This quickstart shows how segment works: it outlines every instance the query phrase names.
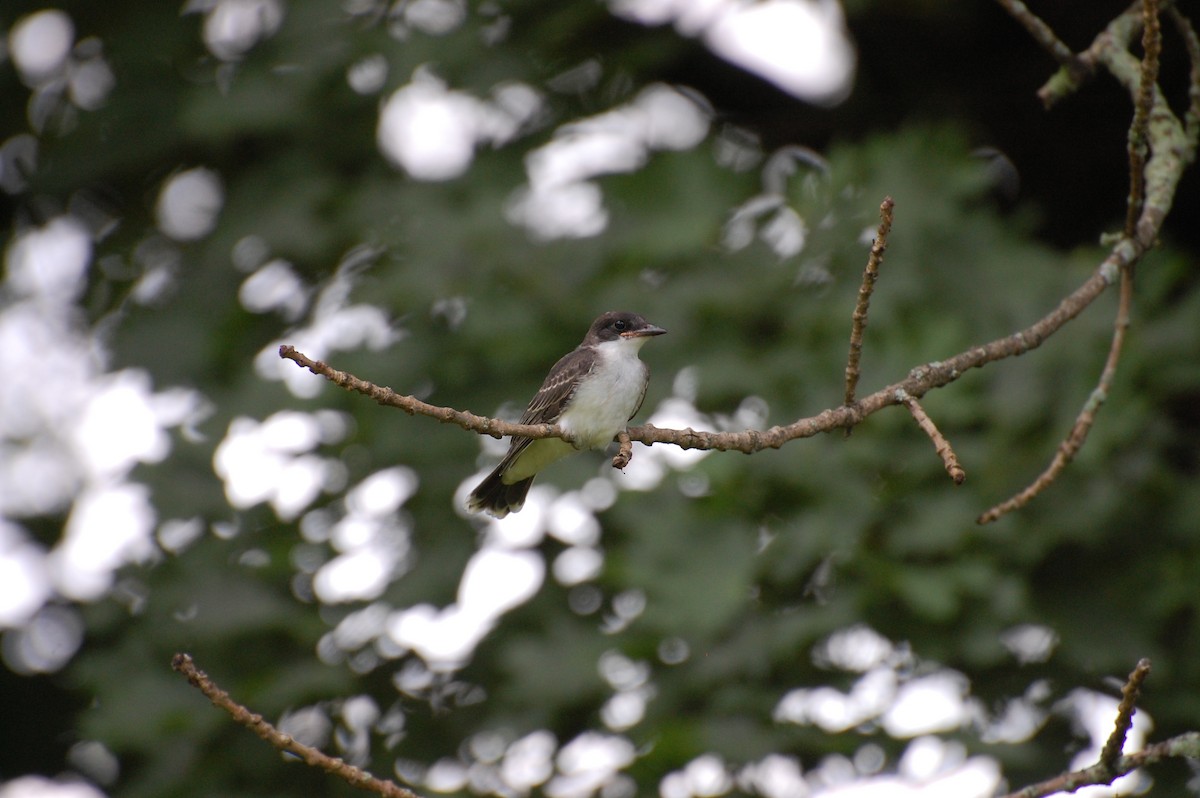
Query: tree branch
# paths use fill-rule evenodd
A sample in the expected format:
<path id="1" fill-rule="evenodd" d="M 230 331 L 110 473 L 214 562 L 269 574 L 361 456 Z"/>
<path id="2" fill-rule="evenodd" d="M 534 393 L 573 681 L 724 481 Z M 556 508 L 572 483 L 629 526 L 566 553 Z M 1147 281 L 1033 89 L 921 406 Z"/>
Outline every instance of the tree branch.
<path id="1" fill-rule="evenodd" d="M 850 353 L 846 370 L 846 404 L 766 430 L 719 432 L 662 429 L 649 425 L 629 428 L 612 465 L 623 469 L 631 456 L 630 442 L 667 443 L 686 448 L 752 453 L 840 428 L 848 430 L 887 406 L 904 403 L 919 421 L 915 402 L 931 390 L 953 383 L 970 369 L 1029 352 L 1089 306 L 1110 285 L 1121 282 L 1121 294 L 1109 355 L 1097 385 L 1049 467 L 1025 490 L 980 516 L 983 524 L 1027 503 L 1055 479 L 1080 449 L 1111 387 L 1129 323 L 1132 289 L 1132 270 L 1154 243 L 1172 204 L 1182 170 L 1194 160 L 1200 131 L 1200 42 L 1187 19 L 1173 9 L 1171 0 L 1144 0 L 1115 19 L 1077 59 L 1090 70 L 1102 64 L 1132 93 L 1136 109 L 1129 142 L 1131 184 L 1126 229 L 1092 275 L 1052 310 L 1027 328 L 944 359 L 912 368 L 907 377 L 861 399 L 854 399 L 867 307 L 891 219 L 891 203 L 881 206 L 882 221 L 853 318 Z M 430 404 L 373 384 L 308 358 L 285 344 L 279 354 L 345 388 L 413 414 L 425 415 L 483 434 L 533 438 L 568 437 L 555 425 L 522 425 Z M 1191 62 L 1190 104 L 1184 124 L 1173 114 L 1156 83 L 1160 36 L 1156 15 L 1165 8 L 1184 38 Z M 1062 62 L 1064 44 L 1018 0 L 997 0 Z M 948 445 L 931 435 L 948 471 L 957 478 L 963 473 Z M 1139 61 L 1127 49 L 1138 29 L 1145 30 L 1145 57 Z M 1045 98 L 1048 104 L 1068 91 Z"/>
<path id="2" fill-rule="evenodd" d="M 769 448 L 779 448 L 787 442 L 854 425 L 888 406 L 902 404 L 901 394 L 920 398 L 932 390 L 953 383 L 971 369 L 1025 353 L 1038 347 L 1050 336 L 1090 305 L 1119 275 L 1120 269 L 1142 257 L 1144 250 L 1135 240 L 1122 239 L 1087 281 L 1060 302 L 1057 307 L 1029 327 L 999 339 L 970 348 L 946 360 L 930 362 L 913 368 L 905 379 L 881 389 L 853 403 L 824 410 L 817 415 L 765 430 L 722 432 L 665 429 L 647 425 L 628 428 L 629 439 L 646 444 L 665 443 L 688 449 L 739 451 L 749 454 Z M 555 425 L 523 425 L 429 404 L 334 369 L 323 361 L 314 361 L 286 344 L 280 348 L 280 355 L 344 388 L 368 396 L 380 404 L 397 407 L 411 414 L 423 415 L 495 437 L 514 435 L 536 439 L 565 436 Z"/>
<path id="3" fill-rule="evenodd" d="M 1080 80 L 1090 71 L 1057 36 L 1049 26 L 1020 0 L 998 0 L 999 4 L 1022 25 L 1036 42 L 1069 71 L 1079 72 L 1076 78 Z"/>
<path id="4" fill-rule="evenodd" d="M 1122 690 L 1122 698 L 1118 706 L 1118 713 L 1113 730 L 1100 755 L 1100 763 L 1111 769 L 1115 764 L 1122 753 L 1127 735 L 1132 725 L 1132 720 L 1142 685 L 1150 672 L 1151 664 L 1149 659 L 1143 657 L 1129 676 Z"/>
<path id="5" fill-rule="evenodd" d="M 337 385 L 349 391 L 360 393 L 371 398 L 381 405 L 399 408 L 410 415 L 421 415 L 431 417 L 443 422 L 456 424 L 464 429 L 498 438 L 513 435 L 535 439 L 561 437 L 565 440 L 570 440 L 556 425 L 546 424 L 527 425 L 508 422 L 446 407 L 429 404 L 409 395 L 399 394 L 385 386 L 379 386 L 332 367 L 323 361 L 315 361 L 288 345 L 281 345 L 279 352 L 281 358 L 290 360 Z"/>
<path id="6" fill-rule="evenodd" d="M 1191 148 L 1180 155 L 1186 164 L 1194 160 L 1197 143 L 1200 138 L 1200 39 L 1188 18 L 1184 16 L 1173 6 L 1166 11 L 1184 41 L 1190 64 L 1189 77 L 1189 105 L 1184 117 L 1185 124 L 1182 138 L 1185 146 Z"/>
<path id="7" fill-rule="evenodd" d="M 1008 794 L 1000 798 L 1040 798 L 1061 792 L 1074 792 L 1082 787 L 1094 785 L 1110 785 L 1119 778 L 1141 767 L 1155 764 L 1168 759 L 1179 758 L 1200 759 L 1200 732 L 1188 732 L 1150 746 L 1139 752 L 1119 757 L 1110 769 L 1100 763 L 1081 770 L 1070 772 Z"/>
<path id="8" fill-rule="evenodd" d="M 906 394 L 899 397 L 901 402 L 907 407 L 917 424 L 930 438 L 946 470 L 956 485 L 962 484 L 966 478 L 965 470 L 961 466 L 950 444 L 927 414 L 924 409 L 916 399 Z"/>
<path id="9" fill-rule="evenodd" d="M 186 677 L 191 685 L 200 690 L 214 705 L 228 713 L 234 721 L 248 728 L 266 742 L 282 752 L 293 754 L 309 765 L 323 770 L 341 779 L 354 787 L 374 792 L 386 798 L 421 798 L 417 794 L 390 781 L 378 779 L 369 773 L 346 762 L 339 758 L 331 757 L 316 749 L 298 742 L 290 736 L 279 731 L 262 717 L 236 702 L 201 670 L 197 668 L 191 656 L 184 653 L 177 653 L 172 660 L 172 668 Z"/>
<path id="10" fill-rule="evenodd" d="M 1121 269 L 1120 295 L 1114 332 L 1105 366 L 1097 384 L 1077 418 L 1072 430 L 1059 446 L 1049 466 L 1028 486 L 1007 500 L 991 508 L 979 516 L 976 523 L 985 524 L 993 522 L 1011 512 L 1022 508 L 1054 482 L 1083 446 L 1100 408 L 1106 400 L 1112 385 L 1128 328 L 1132 295 L 1132 266 Z"/>
<path id="11" fill-rule="evenodd" d="M 1141 686 L 1150 671 L 1150 660 L 1142 659 L 1129 677 L 1123 689 L 1114 727 L 1097 764 L 1084 769 L 1066 773 L 1008 794 L 1002 798 L 1039 798 L 1063 791 L 1072 792 L 1084 786 L 1113 783 L 1116 779 L 1138 768 L 1173 758 L 1200 758 L 1200 732 L 1186 733 L 1150 746 L 1142 751 L 1127 755 L 1120 754 L 1131 723 Z M 215 705 L 276 749 L 296 756 L 310 766 L 317 767 L 357 788 L 373 792 L 388 798 L 421 798 L 418 794 L 387 780 L 380 779 L 363 770 L 297 741 L 234 700 L 197 667 L 189 654 L 179 653 L 172 658 L 172 668 L 183 675 Z"/>
<path id="12" fill-rule="evenodd" d="M 1083 86 L 1097 71 L 1100 65 L 1114 52 L 1126 52 L 1143 24 L 1143 0 L 1136 0 L 1127 10 L 1117 17 L 1096 37 L 1088 48 L 1075 56 L 1036 93 L 1048 110 Z M 1161 11 L 1174 7 L 1174 0 L 1162 0 L 1159 5 Z M 998 0 L 1002 6 L 1008 7 L 1009 0 Z M 1020 22 L 1020 17 L 1014 14 Z"/>
<path id="13" fill-rule="evenodd" d="M 1130 192 L 1127 204 L 1127 214 L 1124 232 L 1126 236 L 1135 236 L 1138 217 L 1142 211 L 1145 191 L 1145 170 L 1148 145 L 1148 124 L 1156 89 L 1161 49 L 1161 28 L 1157 0 L 1145 0 L 1143 4 L 1143 55 L 1139 77 L 1139 83 L 1134 103 L 1135 113 L 1128 136 L 1128 149 L 1130 181 Z"/>
<path id="14" fill-rule="evenodd" d="M 845 393 L 844 404 L 848 406 L 853 404 L 857 385 L 860 375 L 859 366 L 862 348 L 863 335 L 867 322 L 869 303 L 884 255 L 893 218 L 894 200 L 888 195 L 880 205 L 881 221 L 872 245 L 860 288 L 857 303 L 852 316 L 852 327 L 847 364 L 845 371 Z M 851 428 L 847 427 L 846 431 L 848 436 Z"/>
<path id="15" fill-rule="evenodd" d="M 1132 91 L 1135 111 L 1128 138 L 1130 185 L 1124 234 L 1126 239 L 1137 239 L 1146 247 L 1153 245 L 1174 196 L 1176 182 L 1183 166 L 1194 158 L 1196 130 L 1185 129 L 1171 112 L 1156 84 L 1161 46 L 1158 0 L 1145 0 L 1141 4 L 1144 56 L 1135 71 L 1132 66 L 1136 61 L 1126 50 L 1114 51 L 1092 45 L 1113 73 Z M 1133 290 L 1133 263 L 1121 266 L 1120 296 L 1109 352 L 1098 382 L 1048 467 L 1028 486 L 1009 499 L 989 509 L 977 519 L 980 524 L 990 523 L 1025 505 L 1053 483 L 1082 447 L 1112 387 L 1129 325 Z M 1193 89 L 1200 91 L 1199 44 L 1193 51 Z M 1196 108 L 1197 95 L 1193 95 L 1193 103 L 1189 113 Z M 1146 149 L 1152 149 L 1152 158 L 1147 162 Z M 1151 130 L 1152 118 L 1157 129 Z"/>
<path id="16" fill-rule="evenodd" d="M 1141 751 L 1127 755 L 1120 754 L 1130 727 L 1140 689 L 1150 670 L 1150 661 L 1142 658 L 1130 675 L 1123 689 L 1113 731 L 1105 745 L 1098 762 L 1090 767 L 1061 774 L 1055 777 L 1008 794 L 1001 798 L 1039 798 L 1061 792 L 1074 792 L 1082 787 L 1094 785 L 1111 785 L 1119 778 L 1139 768 L 1173 758 L 1200 758 L 1200 732 L 1189 732 L 1152 745 Z"/>

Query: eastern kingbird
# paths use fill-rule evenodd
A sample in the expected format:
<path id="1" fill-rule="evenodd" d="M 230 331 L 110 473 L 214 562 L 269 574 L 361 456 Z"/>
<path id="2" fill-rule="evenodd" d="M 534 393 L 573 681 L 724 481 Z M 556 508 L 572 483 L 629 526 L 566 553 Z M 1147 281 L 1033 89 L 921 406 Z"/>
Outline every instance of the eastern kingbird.
<path id="1" fill-rule="evenodd" d="M 466 506 L 473 512 L 483 511 L 498 518 L 520 510 L 536 473 L 547 465 L 580 449 L 602 448 L 612 441 L 639 409 L 644 399 L 649 377 L 648 367 L 638 359 L 638 352 L 649 337 L 664 334 L 666 330 L 651 324 L 638 314 L 627 312 L 606 312 L 594 321 L 581 344 L 554 365 L 519 421 L 523 424 L 557 424 L 571 439 L 570 443 L 560 438 L 534 439 L 514 437 L 505 456 L 497 466 L 469 495 Z"/>

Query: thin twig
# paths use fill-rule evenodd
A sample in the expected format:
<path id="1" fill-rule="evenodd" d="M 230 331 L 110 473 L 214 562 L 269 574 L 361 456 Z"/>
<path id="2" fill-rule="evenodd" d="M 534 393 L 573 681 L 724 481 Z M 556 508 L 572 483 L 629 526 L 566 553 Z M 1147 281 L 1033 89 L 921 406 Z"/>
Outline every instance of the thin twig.
<path id="1" fill-rule="evenodd" d="M 424 415 L 446 423 L 453 423 L 467 430 L 489 435 L 496 438 L 513 435 L 535 439 L 558 437 L 567 438 L 555 424 L 537 424 L 531 425 L 512 423 L 446 407 L 429 404 L 409 395 L 400 394 L 385 386 L 381 387 L 343 371 L 335 369 L 323 361 L 314 361 L 290 345 L 281 345 L 279 352 L 281 358 L 291 360 L 314 373 L 347 390 L 366 395 L 382 405 L 396 407 L 411 415 Z"/>
<path id="2" fill-rule="evenodd" d="M 931 390 L 951 384 L 969 370 L 1033 350 L 1089 306 L 1118 276 L 1122 268 L 1139 260 L 1145 252 L 1138 241 L 1122 239 L 1087 280 L 1038 321 L 1023 330 L 964 351 L 948 359 L 927 363 L 913 368 L 906 379 L 883 388 L 847 407 L 830 408 L 814 416 L 767 429 L 726 432 L 663 429 L 649 425 L 628 428 L 629 439 L 646 444 L 669 443 L 687 449 L 753 452 L 780 447 L 788 442 L 855 425 L 883 408 L 899 403 L 897 390 L 919 399 Z M 397 407 L 410 414 L 423 415 L 494 437 L 519 436 L 538 439 L 564 436 L 556 425 L 527 425 L 511 423 L 451 408 L 432 405 L 335 369 L 322 361 L 314 361 L 287 344 L 280 347 L 280 355 L 348 390 L 358 392 L 384 405 Z"/>
<path id="3" fill-rule="evenodd" d="M 1136 0 L 1127 10 L 1117 17 L 1095 38 L 1090 46 L 1076 56 L 1074 69 L 1064 68 L 1054 75 L 1036 94 L 1048 110 L 1084 85 L 1096 72 L 1100 65 L 1108 66 L 1106 62 L 1115 52 L 1126 53 L 1131 43 L 1143 25 L 1143 0 Z M 1173 0 L 1161 0 L 1160 8 L 1165 9 L 1174 5 Z"/>
<path id="4" fill-rule="evenodd" d="M 1105 768 L 1099 763 L 1080 770 L 1064 773 L 1047 780 L 1010 793 L 1000 798 L 1041 798 L 1062 792 L 1074 792 L 1085 786 L 1098 785 L 1110 785 L 1119 778 L 1139 768 L 1159 763 L 1168 759 L 1180 758 L 1193 759 L 1200 758 L 1200 732 L 1188 732 L 1152 745 L 1139 752 L 1119 757 L 1111 768 Z"/>
<path id="5" fill-rule="evenodd" d="M 1200 137 L 1200 39 L 1189 19 L 1179 12 L 1177 8 L 1171 7 L 1166 11 L 1184 40 L 1190 63 L 1189 86 L 1189 106 L 1185 116 L 1185 140 L 1192 143 L 1192 151 L 1182 156 L 1185 162 L 1191 162 L 1194 158 L 1195 143 Z"/>
<path id="6" fill-rule="evenodd" d="M 1136 225 L 1143 208 L 1145 188 L 1145 169 L 1148 146 L 1148 125 L 1153 102 L 1158 74 L 1161 49 L 1161 29 L 1157 0 L 1145 0 L 1143 7 L 1143 46 L 1144 54 L 1141 65 L 1139 86 L 1135 100 L 1135 112 L 1128 136 L 1128 147 L 1130 182 L 1130 191 L 1127 203 L 1127 214 L 1124 232 L 1128 238 L 1137 234 Z"/>
<path id="7" fill-rule="evenodd" d="M 197 668 L 191 656 L 180 652 L 172 658 L 172 668 L 183 675 L 215 705 L 228 713 L 234 721 L 248 728 L 262 739 L 277 749 L 297 756 L 308 765 L 322 769 L 357 788 L 367 790 L 389 798 L 420 798 L 417 794 L 390 781 L 378 779 L 369 773 L 338 758 L 331 757 L 316 749 L 298 742 L 290 736 L 279 731 L 262 717 L 236 702 L 201 670 Z"/>
<path id="8" fill-rule="evenodd" d="M 1141 767 L 1152 765 L 1170 758 L 1185 758 L 1194 759 L 1200 757 L 1200 732 L 1189 732 L 1149 746 L 1141 751 L 1126 755 L 1121 754 L 1130 726 L 1142 685 L 1150 672 L 1150 660 L 1142 658 L 1131 673 L 1123 689 L 1112 734 L 1107 741 L 1096 764 L 1080 770 L 1068 772 L 1008 794 L 1001 798 L 1040 798 L 1062 792 L 1074 792 L 1083 787 L 1093 785 L 1111 785 L 1119 778 Z"/>
<path id="9" fill-rule="evenodd" d="M 1063 43 L 1046 23 L 1036 15 L 1020 0 L 997 0 L 997 2 L 1027 30 L 1037 43 L 1041 45 L 1055 60 L 1065 67 L 1074 68 L 1078 63 L 1075 54 Z"/>
<path id="10" fill-rule="evenodd" d="M 893 220 L 894 200 L 889 196 L 884 198 L 880 206 L 880 224 L 872 245 L 859 290 L 856 306 L 852 315 L 852 327 L 847 365 L 845 371 L 845 393 L 844 404 L 848 406 L 853 404 L 857 385 L 860 375 L 859 366 L 863 343 L 863 333 L 867 324 L 869 303 L 887 245 L 887 240 Z M 847 427 L 846 432 L 848 436 L 851 428 Z"/>
<path id="11" fill-rule="evenodd" d="M 1099 762 L 1111 770 L 1121 755 L 1127 735 L 1132 725 L 1132 721 L 1142 685 L 1150 672 L 1151 664 L 1149 659 L 1142 658 L 1130 674 L 1122 690 L 1122 698 L 1119 704 L 1114 728 L 1101 753 Z"/>
<path id="12" fill-rule="evenodd" d="M 978 524 L 990 523 L 1026 505 L 1054 482 L 1083 446 L 1101 408 L 1111 391 L 1130 321 L 1133 287 L 1133 263 L 1122 267 L 1118 308 L 1108 355 L 1098 382 L 1079 414 L 1070 432 L 1059 446 L 1050 464 L 1032 483 L 1009 499 L 994 506 L 979 516 Z M 1134 97 L 1135 111 L 1128 138 L 1130 185 L 1124 237 L 1132 239 L 1142 235 L 1139 222 L 1147 217 L 1146 177 L 1150 119 L 1157 101 L 1160 118 L 1173 119 L 1156 87 L 1161 40 L 1161 29 L 1158 19 L 1159 6 L 1156 0 L 1145 0 L 1143 4 L 1143 44 L 1144 54 L 1138 74 L 1138 84 Z M 1146 237 L 1152 242 L 1158 231 L 1156 226 L 1153 234 Z"/>
<path id="13" fill-rule="evenodd" d="M 960 485 L 966 480 L 966 472 L 961 466 L 950 444 L 917 400 L 911 396 L 904 394 L 898 398 L 906 406 L 921 429 L 929 436 L 935 447 L 936 452 L 942 460 L 946 470 L 956 485 Z"/>
<path id="14" fill-rule="evenodd" d="M 1109 358 L 1098 385 L 1048 471 L 1020 495 L 985 514 L 981 521 L 990 520 L 1028 501 L 1068 463 L 1085 439 L 1097 409 L 1107 396 L 1128 324 L 1131 287 L 1128 272 L 1154 244 L 1171 207 L 1183 169 L 1194 160 L 1200 131 L 1200 46 L 1187 20 L 1177 21 L 1192 59 L 1191 101 L 1185 126 L 1172 113 L 1158 87 L 1153 87 L 1147 130 L 1150 156 L 1144 165 L 1145 188 L 1134 236 L 1122 236 L 1090 277 L 1041 319 L 1024 329 L 948 358 L 913 368 L 907 378 L 854 402 L 782 426 L 738 432 L 714 432 L 660 429 L 651 425 L 629 428 L 629 439 L 646 444 L 669 443 L 680 447 L 751 453 L 836 429 L 848 429 L 887 406 L 898 404 L 901 393 L 919 399 L 932 390 L 953 383 L 968 370 L 1033 350 L 1091 304 L 1111 284 L 1122 282 L 1122 297 Z M 280 354 L 350 390 L 361 392 L 380 402 L 492 436 L 515 435 L 532 438 L 567 437 L 554 425 L 520 425 L 429 404 L 355 378 L 283 346 Z M 1141 63 L 1126 50 L 1132 33 L 1143 25 L 1136 6 L 1109 25 L 1082 56 L 1105 67 L 1137 97 L 1144 96 Z M 1172 0 L 1161 0 L 1160 9 L 1169 9 Z"/>
<path id="15" fill-rule="evenodd" d="M 979 516 L 976 523 L 983 524 L 992 523 L 1009 513 L 1022 508 L 1049 486 L 1073 459 L 1085 442 L 1099 410 L 1107 398 L 1111 389 L 1129 325 L 1132 290 L 1132 268 L 1126 266 L 1121 272 L 1119 303 L 1109 353 L 1103 370 L 1098 382 L 1078 416 L 1069 434 L 1060 444 L 1050 464 L 1031 484 L 1009 499 L 994 506 Z"/>
<path id="16" fill-rule="evenodd" d="M 1036 323 L 1013 334 L 971 348 L 945 360 L 927 363 L 913 368 L 905 379 L 883 388 L 847 406 L 832 407 L 814 416 L 767 429 L 726 432 L 662 429 L 649 424 L 628 428 L 629 439 L 646 444 L 667 443 L 686 449 L 753 452 L 780 447 L 790 441 L 853 426 L 886 407 L 899 404 L 897 390 L 919 399 L 930 391 L 951 384 L 972 369 L 1033 350 L 1080 313 L 1117 280 L 1121 269 L 1145 254 L 1137 241 L 1122 240 L 1087 280 Z M 313 361 L 286 344 L 280 348 L 280 356 L 291 360 L 342 387 L 368 396 L 381 404 L 398 407 L 412 414 L 426 415 L 477 432 L 496 436 L 515 435 L 537 439 L 563 436 L 555 425 L 520 425 L 445 407 L 438 407 L 373 384 L 337 370 L 320 361 Z"/>

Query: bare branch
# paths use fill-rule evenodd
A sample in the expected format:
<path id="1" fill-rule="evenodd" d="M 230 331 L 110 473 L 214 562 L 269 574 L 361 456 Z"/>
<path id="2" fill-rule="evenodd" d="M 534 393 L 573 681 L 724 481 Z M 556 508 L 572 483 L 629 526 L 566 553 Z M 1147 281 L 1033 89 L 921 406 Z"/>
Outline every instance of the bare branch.
<path id="1" fill-rule="evenodd" d="M 1105 62 L 1114 53 L 1127 53 L 1129 47 L 1143 24 L 1143 4 L 1141 0 L 1137 0 L 1128 9 L 1116 18 L 1096 37 L 1088 48 L 1075 56 L 1071 66 L 1062 68 L 1036 93 L 1046 108 L 1050 109 L 1060 101 L 1080 88 L 1094 75 L 1101 64 L 1108 66 Z M 1173 7 L 1173 0 L 1162 0 L 1159 5 L 1162 10 Z M 1005 0 L 997 0 L 1003 4 Z"/>
<path id="2" fill-rule="evenodd" d="M 880 205 L 881 221 L 872 245 L 860 288 L 857 303 L 852 316 L 852 327 L 847 365 L 845 371 L 845 395 L 844 404 L 848 406 L 853 404 L 857 384 L 860 376 L 859 365 L 862 349 L 863 333 L 867 323 L 868 309 L 870 300 L 887 245 L 887 240 L 893 220 L 894 200 L 888 195 Z M 846 431 L 848 435 L 851 428 L 847 427 Z"/>
<path id="3" fill-rule="evenodd" d="M 511 423 L 450 408 L 428 404 L 412 396 L 399 394 L 386 386 L 382 387 L 333 368 L 323 361 L 314 361 L 287 344 L 279 349 L 280 358 L 293 360 L 299 365 L 345 389 L 368 396 L 381 405 L 396 407 L 411 415 L 424 415 L 446 423 L 453 423 L 467 430 L 489 435 L 496 438 L 513 435 L 535 439 L 561 437 L 565 440 L 569 439 L 556 425 L 544 424 L 530 425 Z"/>
<path id="4" fill-rule="evenodd" d="M 248 728 L 262 739 L 280 751 L 292 754 L 311 766 L 319 768 L 341 779 L 354 787 L 376 793 L 387 798 L 421 798 L 417 794 L 390 781 L 378 779 L 369 773 L 338 758 L 331 757 L 316 749 L 298 742 L 290 736 L 279 731 L 262 717 L 236 702 L 201 670 L 197 668 L 191 656 L 183 653 L 177 653 L 172 660 L 172 668 L 183 675 L 215 705 L 228 713 L 234 721 Z"/>
<path id="5" fill-rule="evenodd" d="M 1127 204 L 1127 214 L 1124 233 L 1128 237 L 1135 235 L 1138 217 L 1141 213 L 1144 199 L 1146 154 L 1148 147 L 1148 124 L 1155 93 L 1161 47 L 1161 30 L 1157 0 L 1145 0 L 1143 7 L 1143 44 L 1144 54 L 1141 64 L 1139 85 L 1135 98 L 1135 112 L 1128 136 L 1128 149 L 1130 168 L 1130 192 Z"/>
<path id="6" fill-rule="evenodd" d="M 1098 762 L 1090 767 L 1066 773 L 1008 794 L 1001 798 L 1040 798 L 1061 792 L 1073 792 L 1083 787 L 1093 785 L 1110 785 L 1119 778 L 1141 767 L 1152 765 L 1171 758 L 1185 758 L 1194 759 L 1200 757 L 1200 732 L 1189 732 L 1149 746 L 1141 751 L 1126 755 L 1120 754 L 1126 735 L 1130 727 L 1140 689 L 1150 670 L 1150 661 L 1143 658 L 1131 673 L 1123 689 L 1113 732 L 1106 744 Z"/>
<path id="7" fill-rule="evenodd" d="M 669 443 L 685 448 L 734 450 L 751 453 L 840 428 L 848 430 L 888 405 L 905 403 L 912 412 L 914 405 L 897 397 L 921 398 L 931 390 L 950 384 L 969 370 L 1032 350 L 1090 305 L 1111 284 L 1121 281 L 1121 296 L 1108 358 L 1097 385 L 1049 467 L 1025 490 L 979 517 L 983 524 L 1025 504 L 1049 485 L 1078 452 L 1111 388 L 1128 327 L 1132 290 L 1132 269 L 1154 243 L 1172 204 L 1183 169 L 1194 160 L 1200 131 L 1200 42 L 1188 20 L 1173 9 L 1173 0 L 1145 0 L 1118 16 L 1076 60 L 1089 72 L 1102 65 L 1134 96 L 1136 112 L 1130 135 L 1131 185 L 1126 230 L 1091 277 L 1040 320 L 1013 334 L 967 350 L 947 359 L 912 368 L 908 377 L 859 400 L 854 398 L 869 300 L 891 220 L 890 199 L 881 206 L 882 221 L 855 310 L 846 375 L 846 404 L 782 426 L 737 432 L 715 432 L 661 429 L 648 425 L 628 429 L 628 439 L 646 444 Z M 554 425 L 520 425 L 426 403 L 368 383 L 284 346 L 279 354 L 346 388 L 370 396 L 375 401 L 495 437 L 513 435 L 531 438 L 568 437 Z M 1190 104 L 1184 125 L 1173 113 L 1155 82 L 1160 38 L 1156 14 L 1166 9 L 1185 40 L 1191 62 Z M 998 0 L 1062 61 L 1066 47 L 1018 0 Z M 1078 87 L 1073 77 L 1065 86 L 1052 81 L 1043 90 L 1043 99 L 1049 104 Z M 1145 58 L 1140 61 L 1129 52 L 1128 46 L 1139 29 L 1145 29 Z M 612 464 L 619 468 L 628 464 L 631 453 L 623 436 L 622 445 Z"/>
<path id="8" fill-rule="evenodd" d="M 1100 763 L 1081 770 L 1069 772 L 1005 795 L 1000 798 L 1040 798 L 1062 792 L 1073 792 L 1083 787 L 1092 785 L 1111 784 L 1117 779 L 1139 768 L 1175 758 L 1200 759 L 1200 732 L 1188 732 L 1150 746 L 1140 752 L 1119 757 L 1111 769 L 1103 767 Z"/>
<path id="9" fill-rule="evenodd" d="M 1000 5 L 1013 16 L 1054 59 L 1068 69 L 1079 69 L 1083 68 L 1074 54 L 1042 19 L 1036 15 L 1020 0 L 997 0 Z"/>
<path id="10" fill-rule="evenodd" d="M 961 466 L 951 446 L 917 400 L 905 393 L 900 398 L 922 430 L 929 436 L 935 447 L 936 452 L 941 458 L 947 472 L 952 478 L 956 485 L 961 485 L 966 479 L 966 472 Z"/>
<path id="11" fill-rule="evenodd" d="M 1098 382 L 1077 418 L 1072 430 L 1060 445 L 1049 466 L 1027 487 L 1009 499 L 989 509 L 976 520 L 980 524 L 991 523 L 1011 512 L 1022 508 L 1049 486 L 1073 459 L 1085 442 L 1099 410 L 1107 398 L 1112 386 L 1129 324 L 1132 295 L 1132 266 L 1121 269 L 1120 297 L 1113 335 L 1106 363 Z"/>
<path id="12" fill-rule="evenodd" d="M 1120 17 L 1128 23 L 1131 12 L 1141 10 L 1137 23 L 1142 26 L 1144 56 L 1140 64 L 1125 48 L 1119 51 L 1108 48 L 1115 21 L 1088 51 L 1130 90 L 1136 109 L 1129 136 L 1130 188 L 1124 238 L 1138 241 L 1145 249 L 1153 245 L 1173 201 L 1176 186 L 1184 166 L 1194 159 L 1200 123 L 1190 123 L 1191 114 L 1200 106 L 1200 44 L 1196 44 L 1193 31 L 1189 52 L 1193 54 L 1192 79 L 1193 101 L 1186 130 L 1174 116 L 1156 84 L 1162 33 L 1158 19 L 1160 5 L 1156 0 L 1146 0 Z M 977 520 L 983 525 L 1026 505 L 1052 483 L 1080 450 L 1111 389 L 1130 321 L 1132 298 L 1132 271 L 1135 261 L 1122 266 L 1120 298 L 1109 352 L 1099 381 L 1048 467 L 1031 484 L 1011 498 L 987 510 Z M 1131 35 L 1136 28 L 1126 25 L 1120 28 Z M 1147 148 L 1152 156 L 1146 159 Z"/>
<path id="13" fill-rule="evenodd" d="M 1169 17 L 1184 40 L 1190 63 L 1189 86 L 1189 106 L 1185 116 L 1185 131 L 1184 140 L 1191 143 L 1191 152 L 1185 152 L 1182 156 L 1186 164 L 1194 160 L 1196 143 L 1200 136 L 1200 40 L 1190 20 L 1172 6 L 1167 11 Z"/>
<path id="14" fill-rule="evenodd" d="M 780 447 L 789 441 L 855 425 L 885 407 L 900 404 L 898 390 L 916 398 L 960 379 L 968 370 L 1025 353 L 1037 347 L 1092 303 L 1116 278 L 1122 268 L 1138 259 L 1145 253 L 1136 241 L 1122 239 L 1088 280 L 1060 302 L 1056 308 L 1027 328 L 988 343 L 971 348 L 948 359 L 927 363 L 912 369 L 907 377 L 847 406 L 832 407 L 814 416 L 767 429 L 726 432 L 663 429 L 649 425 L 628 428 L 629 439 L 646 444 L 669 443 L 685 449 L 734 450 L 749 453 Z M 477 432 L 495 436 L 514 435 L 535 438 L 564 437 L 555 425 L 521 425 L 429 404 L 341 372 L 320 361 L 313 361 L 286 344 L 279 354 L 349 390 L 369 396 L 380 404 L 398 407 L 412 414 L 424 415 Z"/>
<path id="15" fill-rule="evenodd" d="M 1101 753 L 1100 764 L 1112 769 L 1122 752 L 1128 732 L 1132 725 L 1132 721 L 1141 687 L 1150 672 L 1151 664 L 1149 659 L 1142 658 L 1130 674 L 1122 690 L 1122 698 L 1118 706 L 1118 712 L 1114 728 Z"/>

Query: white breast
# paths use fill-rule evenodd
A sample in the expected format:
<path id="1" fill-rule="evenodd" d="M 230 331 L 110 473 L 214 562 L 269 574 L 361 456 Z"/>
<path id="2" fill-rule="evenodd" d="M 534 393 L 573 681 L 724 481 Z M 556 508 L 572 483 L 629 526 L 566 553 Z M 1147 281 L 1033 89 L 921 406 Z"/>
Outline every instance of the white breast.
<path id="1" fill-rule="evenodd" d="M 579 448 L 601 448 L 607 445 L 617 433 L 624 429 L 642 397 L 648 377 L 648 368 L 638 358 L 638 351 L 647 338 L 640 337 L 606 342 L 597 347 L 598 361 L 589 376 L 577 390 L 568 408 L 559 419 L 559 425 L 569 432 Z"/>

